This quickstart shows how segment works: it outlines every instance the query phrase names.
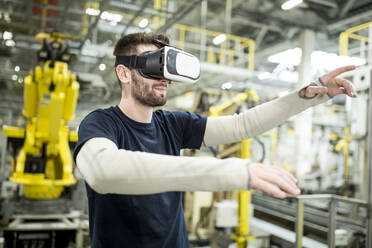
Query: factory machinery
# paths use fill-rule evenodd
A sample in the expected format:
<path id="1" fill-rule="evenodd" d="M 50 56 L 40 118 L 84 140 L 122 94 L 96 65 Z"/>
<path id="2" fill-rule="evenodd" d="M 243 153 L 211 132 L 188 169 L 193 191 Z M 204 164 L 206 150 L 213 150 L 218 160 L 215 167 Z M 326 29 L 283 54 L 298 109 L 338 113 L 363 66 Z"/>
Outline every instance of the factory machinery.
<path id="1" fill-rule="evenodd" d="M 70 131 L 67 125 L 74 115 L 79 87 L 76 77 L 67 69 L 72 55 L 68 54 L 67 44 L 61 39 L 69 37 L 54 33 L 38 35 L 42 42 L 42 47 L 38 53 L 39 65 L 25 78 L 24 103 L 23 115 L 28 119 L 26 128 L 4 126 L 3 131 L 8 138 L 8 146 L 12 158 L 9 178 L 5 178 L 5 164 L 1 168 L 1 216 L 0 227 L 5 239 L 5 247 L 84 247 L 84 239 L 88 226 L 85 216 L 75 206 L 85 193 L 80 192 L 73 173 L 73 163 L 71 155 L 71 148 L 77 139 L 76 133 Z M 341 187 L 313 190 L 303 189 L 303 195 L 297 198 L 277 199 L 260 192 L 241 191 L 237 193 L 227 192 L 209 193 L 203 192 L 202 198 L 207 194 L 211 194 L 211 201 L 199 219 L 194 231 L 199 240 L 203 240 L 202 229 L 208 229 L 209 240 L 208 244 L 215 248 L 229 247 L 233 242 L 239 247 L 352 247 L 359 248 L 372 247 L 372 222 L 371 217 L 372 195 L 372 165 L 371 156 L 366 157 L 372 153 L 372 121 L 367 127 L 366 122 L 372 115 L 372 104 L 367 100 L 372 98 L 371 84 L 372 46 L 363 36 L 354 34 L 361 26 L 342 33 L 341 51 L 345 52 L 345 38 L 358 38 L 369 45 L 369 61 L 366 65 L 345 76 L 354 82 L 358 93 L 357 106 L 349 105 L 349 108 L 359 111 L 350 112 L 349 120 L 350 128 L 345 129 L 345 133 L 334 140 L 334 149 L 344 160 L 342 174 L 344 185 L 355 185 L 354 189 Z M 205 103 L 205 95 L 220 95 L 210 90 L 199 93 L 193 112 L 205 112 L 210 116 L 240 112 L 238 108 L 252 107 L 259 100 L 254 91 L 232 94 L 233 99 L 215 108 Z M 262 140 L 247 140 L 240 143 L 208 149 L 217 157 L 237 156 L 259 162 L 264 160 L 267 143 L 276 144 L 273 140 L 277 135 L 265 136 Z M 358 184 L 353 180 L 351 166 L 360 160 L 361 173 L 365 178 Z M 251 144 L 259 144 L 262 154 L 259 159 L 251 159 L 255 149 Z M 185 201 L 186 221 L 188 221 L 188 194 L 193 194 L 196 203 L 196 194 L 187 192 Z M 362 27 L 369 27 L 369 37 L 372 37 L 372 23 L 368 23 Z M 349 146 L 352 141 L 365 140 L 352 148 Z M 351 163 L 351 149 L 356 160 Z"/>
<path id="2" fill-rule="evenodd" d="M 195 232 L 198 240 L 197 244 L 208 244 L 215 248 L 228 247 L 235 241 L 238 247 L 271 247 L 275 245 L 279 247 L 329 247 L 353 247 L 365 247 L 367 218 L 367 205 L 365 201 L 342 197 L 334 194 L 308 194 L 313 192 L 306 191 L 304 195 L 298 198 L 290 198 L 283 200 L 275 198 L 261 192 L 241 192 L 237 193 L 213 193 L 212 202 L 208 208 L 201 211 L 200 220 L 197 224 Z M 198 102 L 197 106 L 199 113 L 203 109 L 208 109 L 208 116 L 214 116 L 234 113 L 247 104 L 252 107 L 259 99 L 255 91 L 251 90 L 244 93 L 231 93 L 232 99 L 217 106 L 208 108 L 208 99 L 222 93 L 211 90 L 203 90 L 197 94 Z M 265 157 L 265 146 L 251 146 L 261 140 L 257 138 L 230 145 L 222 145 L 216 148 L 210 148 L 216 157 L 222 158 L 232 156 L 239 156 L 243 158 L 250 158 L 257 162 L 262 162 Z M 343 195 L 347 188 L 329 189 L 329 193 L 335 193 Z M 250 151 L 260 149 L 261 156 L 252 157 Z M 208 228 L 208 241 L 203 237 L 201 229 Z M 316 193 L 324 193 L 325 191 Z M 330 233 L 334 233 L 333 237 Z"/>
<path id="3" fill-rule="evenodd" d="M 262 192 L 254 191 L 250 200 L 242 202 L 240 196 L 235 193 L 225 192 L 219 197 L 219 193 L 214 193 L 211 198 L 210 207 L 200 207 L 200 220 L 196 226 L 197 239 L 210 245 L 214 248 L 223 248 L 232 247 L 232 243 L 237 243 L 237 247 L 278 247 L 282 248 L 297 247 L 321 248 L 331 247 L 366 248 L 372 247 L 372 145 L 372 124 L 371 120 L 372 112 L 372 105 L 369 99 L 372 99 L 372 47 L 370 40 L 372 36 L 372 21 L 347 30 L 340 35 L 340 55 L 356 55 L 348 53 L 348 42 L 350 38 L 361 40 L 360 56 L 368 59 L 364 65 L 349 73 L 342 75 L 353 82 L 358 95 L 357 99 L 341 99 L 342 106 L 332 106 L 331 108 L 341 107 L 342 111 L 336 111 L 339 118 L 337 122 L 346 125 L 337 127 L 330 123 L 314 123 L 314 130 L 322 130 L 321 135 L 313 135 L 313 139 L 318 139 L 324 146 L 314 147 L 316 151 L 322 150 L 330 154 L 327 161 L 316 161 L 315 169 L 322 163 L 326 163 L 326 170 L 322 170 L 304 177 L 307 181 L 302 184 L 302 194 L 298 197 L 289 197 L 283 200 L 272 197 Z M 275 150 L 274 146 L 280 144 L 277 139 L 286 139 L 285 135 L 274 133 L 292 126 L 289 122 L 271 132 L 275 135 L 264 135 L 260 137 L 264 144 L 263 148 Z M 233 156 L 240 156 L 236 152 L 243 147 L 238 144 L 218 148 L 213 154 L 218 157 Z M 194 201 L 201 201 L 197 194 L 194 194 Z M 251 152 L 255 153 L 255 148 L 250 146 Z M 269 163 L 276 163 L 271 158 Z M 272 151 L 266 155 L 272 156 Z M 367 49 L 368 56 L 364 55 Z M 209 96 L 214 95 L 209 91 Z M 243 206 L 247 211 L 242 211 Z M 369 38 L 364 36 L 365 32 Z M 256 163 L 260 161 L 253 159 Z"/>
<path id="4" fill-rule="evenodd" d="M 355 70 L 343 76 L 352 81 L 359 96 L 356 101 L 345 100 L 346 115 L 346 127 L 343 134 L 333 143 L 331 138 L 332 152 L 340 152 L 344 162 L 337 167 L 342 168 L 340 177 L 343 184 L 316 190 L 304 189 L 301 197 L 280 200 L 258 192 L 253 195 L 252 200 L 255 209 L 252 224 L 265 229 L 272 234 L 271 242 L 281 247 L 351 247 L 356 248 L 363 247 L 372 247 L 372 218 L 371 214 L 372 198 L 372 124 L 371 120 L 372 112 L 372 90 L 372 44 L 370 40 L 372 36 L 372 21 L 349 29 L 340 34 L 340 56 L 357 55 L 366 59 L 366 63 Z M 348 43 L 351 38 L 361 41 L 359 54 L 350 54 Z"/>
<path id="5" fill-rule="evenodd" d="M 252 220 L 252 224 L 265 230 L 271 233 L 271 243 L 283 247 L 356 247 L 354 248 L 366 247 L 367 211 L 367 204 L 365 201 L 328 194 L 320 194 L 306 195 L 296 198 L 289 198 L 285 200 L 280 200 L 256 191 L 252 198 L 252 202 L 254 205 L 254 216 Z"/>
<path id="6" fill-rule="evenodd" d="M 77 133 L 69 130 L 68 123 L 74 116 L 79 88 L 79 84 L 75 76 L 68 68 L 72 56 L 68 51 L 68 45 L 63 39 L 70 38 L 66 35 L 55 33 L 50 34 L 40 33 L 36 38 L 42 42 L 41 49 L 37 52 L 38 64 L 24 80 L 24 101 L 23 114 L 27 120 L 26 127 L 3 126 L 3 134 L 7 137 L 9 151 L 12 156 L 9 180 L 4 175 L 8 165 L 3 164 L 1 170 L 3 175 L 1 201 L 1 228 L 5 242 L 5 247 L 67 247 L 72 244 L 76 247 L 83 247 L 83 234 L 89 225 L 82 219 L 82 212 L 75 209 L 76 203 L 84 192 L 79 192 L 73 172 L 73 162 L 70 148 L 77 140 Z"/>

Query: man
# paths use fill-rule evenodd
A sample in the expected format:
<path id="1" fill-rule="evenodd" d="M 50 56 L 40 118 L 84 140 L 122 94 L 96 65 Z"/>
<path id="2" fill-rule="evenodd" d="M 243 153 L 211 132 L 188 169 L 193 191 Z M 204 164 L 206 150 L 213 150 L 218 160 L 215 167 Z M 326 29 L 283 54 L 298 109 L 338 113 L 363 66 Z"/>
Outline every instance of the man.
<path id="1" fill-rule="evenodd" d="M 258 106 L 238 115 L 208 118 L 185 112 L 171 112 L 160 110 L 153 112 L 153 107 L 165 105 L 169 81 L 163 77 L 156 79 L 147 76 L 135 69 L 117 62 L 116 72 L 123 95 L 118 106 L 93 111 L 81 123 L 79 129 L 79 139 L 74 154 L 77 166 L 87 183 L 91 244 L 93 248 L 105 247 L 138 247 L 142 248 L 157 247 L 184 248 L 189 246 L 183 214 L 181 196 L 181 191 L 218 191 L 250 188 L 263 190 L 279 198 L 284 198 L 286 193 L 297 196 L 300 192 L 296 185 L 296 179 L 290 174 L 278 167 L 252 163 L 246 160 L 237 158 L 220 159 L 209 157 L 180 157 L 180 149 L 187 148 L 199 149 L 202 144 L 207 146 L 234 142 L 252 137 L 269 129 L 283 122 L 289 117 L 339 94 L 346 94 L 351 97 L 356 97 L 351 85 L 348 81 L 335 77 L 343 72 L 353 70 L 353 66 L 340 68 L 320 78 L 323 85 L 318 82 L 281 98 Z M 114 53 L 118 60 L 121 56 L 138 55 L 161 48 L 161 44 L 169 43 L 168 38 L 162 35 L 137 33 L 124 36 L 117 42 Z"/>

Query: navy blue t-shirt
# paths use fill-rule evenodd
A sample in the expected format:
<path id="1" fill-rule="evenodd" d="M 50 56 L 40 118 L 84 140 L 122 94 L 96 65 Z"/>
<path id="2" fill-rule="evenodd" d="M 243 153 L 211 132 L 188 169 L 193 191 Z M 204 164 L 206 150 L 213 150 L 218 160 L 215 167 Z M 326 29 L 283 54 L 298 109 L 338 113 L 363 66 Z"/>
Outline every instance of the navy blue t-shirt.
<path id="1" fill-rule="evenodd" d="M 121 248 L 125 247 L 152 248 L 185 248 L 189 247 L 182 205 L 182 192 L 169 192 L 147 195 L 98 194 L 86 183 L 89 209 L 89 217 L 91 244 L 91 248 Z M 119 149 L 148 152 L 160 154 L 180 155 L 180 149 L 187 148 L 199 149 L 203 140 L 206 124 L 206 117 L 186 112 L 172 112 L 160 110 L 153 112 L 151 123 L 139 123 L 127 117 L 117 106 L 104 109 L 96 110 L 86 116 L 79 126 L 78 135 L 78 141 L 74 153 L 74 160 L 82 146 L 87 140 L 96 137 L 102 137 L 107 138 L 114 142 Z M 156 170 L 156 163 L 153 168 Z M 125 166 L 125 160 L 122 165 Z"/>

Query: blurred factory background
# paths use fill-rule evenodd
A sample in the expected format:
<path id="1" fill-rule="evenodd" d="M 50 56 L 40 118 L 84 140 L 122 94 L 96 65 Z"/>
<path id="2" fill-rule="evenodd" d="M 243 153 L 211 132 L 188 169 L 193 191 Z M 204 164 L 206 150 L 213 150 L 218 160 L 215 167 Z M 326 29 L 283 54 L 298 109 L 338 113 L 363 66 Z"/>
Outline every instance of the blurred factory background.
<path id="1" fill-rule="evenodd" d="M 353 81 L 358 97 L 354 99 L 338 96 L 291 119 L 282 125 L 252 139 L 235 144 L 204 148 L 199 151 L 185 150 L 184 155 L 193 156 L 240 157 L 267 164 L 278 165 L 293 173 L 298 179 L 303 194 L 300 198 L 276 199 L 260 192 L 184 192 L 184 207 L 191 247 L 372 247 L 372 202 L 371 124 L 370 92 L 372 56 L 372 0 L 192 0 L 188 1 L 160 0 L 0 0 L 0 161 L 0 247 L 89 247 L 87 203 L 84 182 L 73 168 L 70 152 L 77 140 L 76 131 L 81 120 L 92 110 L 118 104 L 121 94 L 114 71 L 113 47 L 121 36 L 135 32 L 166 33 L 171 39 L 171 44 L 197 56 L 201 62 L 201 78 L 196 84 L 188 85 L 175 82 L 168 87 L 168 101 L 164 109 L 189 111 L 211 116 L 234 114 L 286 94 L 305 85 L 331 70 L 343 65 L 356 64 L 357 70 L 341 76 Z M 66 97 L 46 94 L 51 91 L 64 93 Z M 47 108 L 50 100 L 53 110 Z"/>

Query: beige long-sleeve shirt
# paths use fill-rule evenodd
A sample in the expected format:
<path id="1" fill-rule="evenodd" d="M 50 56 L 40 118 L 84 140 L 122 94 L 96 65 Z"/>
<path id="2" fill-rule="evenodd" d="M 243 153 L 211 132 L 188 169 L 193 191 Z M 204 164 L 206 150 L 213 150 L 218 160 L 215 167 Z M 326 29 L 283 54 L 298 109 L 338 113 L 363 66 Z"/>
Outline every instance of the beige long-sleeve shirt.
<path id="1" fill-rule="evenodd" d="M 111 141 L 105 138 L 92 138 L 83 145 L 76 158 L 77 167 L 88 184 L 97 192 L 103 194 L 107 193 L 126 194 L 150 194 L 171 191 L 218 191 L 238 189 L 247 189 L 249 185 L 249 164 L 247 160 L 237 158 L 219 159 L 211 157 L 192 157 L 164 155 L 142 152 L 136 152 L 120 149 Z M 308 108 L 331 99 L 326 95 L 320 96 L 310 99 L 299 98 L 298 90 L 285 96 L 257 106 L 242 113 L 230 116 L 210 117 L 207 121 L 204 139 L 204 144 L 208 146 L 219 144 L 235 142 L 252 137 L 268 130 L 282 123 L 290 117 Z M 157 164 L 154 170 L 153 164 Z"/>

